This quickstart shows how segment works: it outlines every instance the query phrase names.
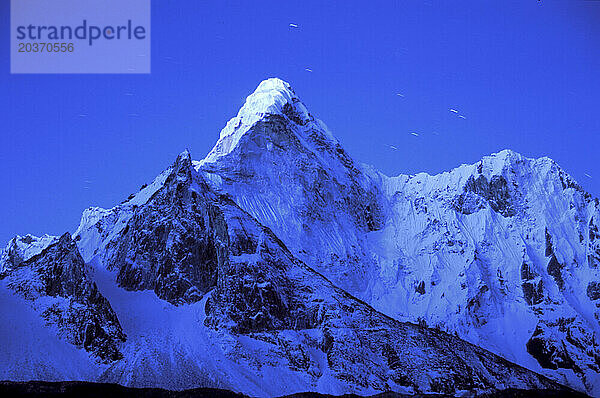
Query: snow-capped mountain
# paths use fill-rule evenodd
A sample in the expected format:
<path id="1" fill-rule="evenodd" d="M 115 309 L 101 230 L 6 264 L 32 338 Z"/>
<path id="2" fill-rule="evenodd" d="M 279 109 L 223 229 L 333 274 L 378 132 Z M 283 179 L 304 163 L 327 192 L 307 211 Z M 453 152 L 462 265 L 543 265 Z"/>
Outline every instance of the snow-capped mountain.
<path id="1" fill-rule="evenodd" d="M 262 82 L 235 118 L 228 123 L 213 151 L 203 160 L 194 164 L 215 190 L 231 195 L 237 204 L 275 232 L 298 258 L 332 280 L 336 284 L 395 319 L 423 322 L 455 334 L 529 368 L 596 395 L 600 395 L 600 351 L 598 347 L 600 283 L 599 204 L 550 159 L 529 159 L 507 150 L 443 174 L 388 177 L 368 166 L 355 163 L 321 122 L 313 117 L 288 84 L 276 78 Z"/>
<path id="2" fill-rule="evenodd" d="M 563 390 L 554 380 L 598 394 L 597 322 L 594 301 L 600 297 L 596 267 L 600 257 L 597 204 L 550 160 L 529 160 L 507 151 L 439 176 L 388 177 L 352 160 L 322 122 L 313 117 L 287 83 L 276 78 L 262 82 L 234 119 L 228 123 L 215 147 L 203 161 L 193 162 L 187 150 L 151 183 L 112 209 L 87 209 L 75 234 L 59 237 L 15 237 L 7 246 L 0 261 L 0 337 L 16 342 L 1 348 L 0 374 L 3 379 L 90 380 L 169 388 L 220 387 L 258 396 L 272 396 L 304 391 L 370 393 L 380 391 L 456 393 L 514 388 Z"/>

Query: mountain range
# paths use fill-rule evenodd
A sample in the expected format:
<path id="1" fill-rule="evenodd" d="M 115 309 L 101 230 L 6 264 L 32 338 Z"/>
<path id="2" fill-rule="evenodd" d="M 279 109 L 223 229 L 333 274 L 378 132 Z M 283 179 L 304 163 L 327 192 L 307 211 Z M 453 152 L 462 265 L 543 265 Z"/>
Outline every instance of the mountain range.
<path id="1" fill-rule="evenodd" d="M 312 115 L 287 82 L 274 78 L 263 81 L 221 132 L 217 144 L 204 159 L 195 162 L 186 150 L 165 171 L 113 209 L 90 208 L 84 211 L 77 231 L 59 236 L 15 236 L 1 253 L 0 269 L 0 380 L 91 381 L 177 390 L 202 387 L 227 389 L 253 396 L 274 396 L 310 391 L 332 394 L 382 392 L 459 394 L 498 391 L 510 388 L 563 391 L 577 390 L 600 397 L 600 204 L 550 158 L 529 159 L 508 149 L 439 175 L 418 174 L 388 177 L 372 167 L 355 161 L 322 122 Z"/>

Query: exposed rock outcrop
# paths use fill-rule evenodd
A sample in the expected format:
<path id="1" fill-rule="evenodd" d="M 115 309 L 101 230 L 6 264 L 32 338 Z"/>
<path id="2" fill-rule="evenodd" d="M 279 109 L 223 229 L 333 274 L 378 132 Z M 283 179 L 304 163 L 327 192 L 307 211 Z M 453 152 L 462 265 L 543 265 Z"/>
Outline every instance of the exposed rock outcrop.
<path id="1" fill-rule="evenodd" d="M 11 265 L 10 270 L 5 276 L 8 287 L 29 301 L 41 314 L 47 322 L 57 325 L 60 334 L 68 341 L 91 352 L 101 360 L 108 362 L 120 359 L 122 355 L 118 346 L 126 337 L 110 304 L 100 293 L 96 285 L 86 273 L 84 263 L 75 243 L 66 232 L 56 241 L 50 244 L 39 253 L 24 261 L 16 261 Z"/>

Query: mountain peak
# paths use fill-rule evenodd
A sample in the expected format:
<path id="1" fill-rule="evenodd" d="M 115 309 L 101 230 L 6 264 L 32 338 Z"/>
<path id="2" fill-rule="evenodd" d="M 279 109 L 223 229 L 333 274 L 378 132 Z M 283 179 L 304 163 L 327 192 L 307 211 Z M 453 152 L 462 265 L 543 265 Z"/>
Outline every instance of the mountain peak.
<path id="1" fill-rule="evenodd" d="M 47 235 L 41 237 L 37 237 L 29 234 L 25 236 L 16 236 L 9 241 L 7 246 L 4 250 L 2 257 L 0 260 L 0 274 L 13 266 L 19 265 L 21 263 L 40 253 L 49 246 L 57 242 L 59 238 L 55 236 Z"/>
<path id="2" fill-rule="evenodd" d="M 179 154 L 175 162 L 177 164 L 184 162 L 187 163 L 191 163 L 191 154 L 189 150 L 187 148 Z"/>
<path id="3" fill-rule="evenodd" d="M 305 124 L 314 119 L 288 83 L 278 78 L 269 78 L 261 82 L 253 93 L 249 95 L 236 117 L 232 118 L 221 131 L 219 140 L 215 146 L 201 163 L 207 163 L 212 162 L 230 152 L 237 144 L 242 136 L 256 123 L 269 115 L 283 115 L 291 119 L 296 123 Z"/>
<path id="4" fill-rule="evenodd" d="M 246 124 L 252 123 L 256 117 L 261 118 L 265 115 L 270 114 L 282 114 L 285 112 L 284 108 L 287 104 L 294 105 L 300 103 L 299 99 L 296 95 L 290 84 L 278 78 L 270 78 L 261 82 L 252 94 L 247 97 L 245 103 L 238 113 L 237 117 L 231 120 L 221 132 L 221 137 L 232 133 L 228 128 L 231 122 L 238 118 Z"/>
<path id="5" fill-rule="evenodd" d="M 481 160 L 482 165 L 483 163 L 484 168 L 488 169 L 494 174 L 502 174 L 502 171 L 507 168 L 512 168 L 514 164 L 519 163 L 525 160 L 529 160 L 520 154 L 510 149 L 505 149 L 487 156 L 484 156 Z"/>
<path id="6" fill-rule="evenodd" d="M 478 164 L 483 170 L 487 170 L 492 175 L 497 174 L 497 175 L 501 174 L 505 171 L 509 170 L 513 172 L 517 172 L 525 167 L 532 168 L 544 174 L 548 173 L 550 170 L 554 170 L 558 173 L 564 173 L 561 167 L 552 159 L 548 157 L 530 158 L 510 149 L 506 149 L 483 157 Z"/>
<path id="7" fill-rule="evenodd" d="M 507 159 L 512 158 L 518 157 L 519 158 L 523 157 L 521 154 L 511 149 L 506 148 L 496 153 L 491 154 L 490 156 Z"/>
<path id="8" fill-rule="evenodd" d="M 284 81 L 281 79 L 274 77 L 273 78 L 269 78 L 262 81 L 258 86 L 254 92 L 253 95 L 258 93 L 273 92 L 273 91 L 292 96 L 296 95 L 295 94 L 289 83 Z"/>

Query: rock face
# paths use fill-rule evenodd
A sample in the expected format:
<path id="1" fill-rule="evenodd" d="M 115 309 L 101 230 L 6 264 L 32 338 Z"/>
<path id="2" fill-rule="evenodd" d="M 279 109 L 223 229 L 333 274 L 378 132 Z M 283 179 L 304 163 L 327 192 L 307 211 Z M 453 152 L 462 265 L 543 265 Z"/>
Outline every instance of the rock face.
<path id="1" fill-rule="evenodd" d="M 131 217 L 111 250 L 111 256 L 106 258 L 107 268 L 118 270 L 117 283 L 128 290 L 140 290 L 153 289 L 159 297 L 172 303 L 195 302 L 216 284 L 218 266 L 224 262 L 224 237 L 219 235 L 225 229 L 214 208 L 202 196 L 202 186 L 193 187 L 191 161 L 189 153 L 185 152 L 179 156 L 160 190 L 153 195 L 147 204 L 135 208 Z"/>
<path id="2" fill-rule="evenodd" d="M 126 339 L 118 320 L 109 303 L 99 292 L 96 285 L 85 273 L 85 265 L 71 236 L 67 233 L 57 239 L 45 239 L 50 244 L 28 259 L 14 254 L 8 258 L 8 272 L 3 276 L 8 287 L 31 303 L 47 322 L 57 326 L 61 336 L 73 344 L 84 348 L 103 361 L 108 362 L 122 358 L 118 344 Z M 21 241 L 30 245 L 36 238 L 30 237 Z M 10 248 L 15 248 L 11 243 L 8 252 L 13 253 Z"/>
<path id="3" fill-rule="evenodd" d="M 274 232 L 295 256 L 339 286 L 393 318 L 436 326 L 518 363 L 593 394 L 600 394 L 599 342 L 600 314 L 596 284 L 600 281 L 600 261 L 599 204 L 549 158 L 529 159 L 511 151 L 501 152 L 443 174 L 388 177 L 370 167 L 355 163 L 321 122 L 312 116 L 287 83 L 273 79 L 262 83 L 235 118 L 229 122 L 212 152 L 195 166 L 215 191 L 229 194 L 237 204 Z M 542 357 L 562 352 L 571 359 L 552 365 Z"/>
<path id="4" fill-rule="evenodd" d="M 503 176 L 494 175 L 489 182 L 485 176 L 480 175 L 476 178 L 471 175 L 464 186 L 464 192 L 457 197 L 455 210 L 467 215 L 482 209 L 485 207 L 485 202 L 489 203 L 489 206 L 496 212 L 506 217 L 512 217 L 515 213 L 511 200 L 511 193 L 506 180 Z M 474 207 L 472 201 L 476 203 Z"/>

